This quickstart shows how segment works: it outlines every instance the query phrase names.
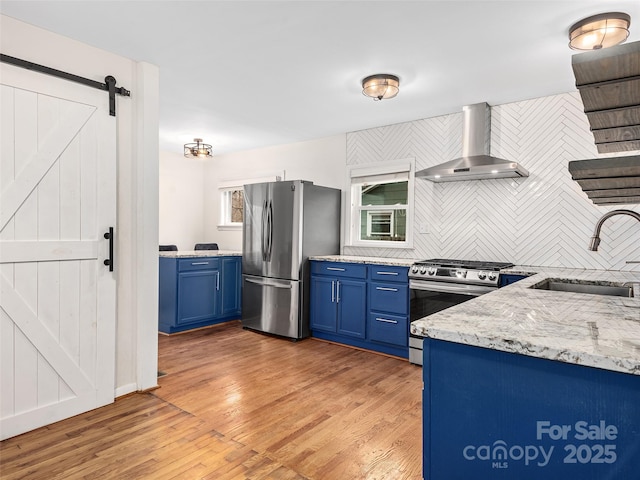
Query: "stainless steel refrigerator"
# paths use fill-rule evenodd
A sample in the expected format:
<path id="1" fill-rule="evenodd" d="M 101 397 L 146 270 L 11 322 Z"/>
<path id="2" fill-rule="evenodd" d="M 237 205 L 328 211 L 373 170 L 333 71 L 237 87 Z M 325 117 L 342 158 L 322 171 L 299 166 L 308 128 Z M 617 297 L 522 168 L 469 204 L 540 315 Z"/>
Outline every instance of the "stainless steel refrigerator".
<path id="1" fill-rule="evenodd" d="M 243 327 L 294 339 L 309 337 L 309 256 L 339 254 L 340 237 L 340 190 L 316 185 L 308 181 L 296 180 L 245 185 L 244 192 L 243 253 L 242 268 L 243 273 L 242 322 Z"/>

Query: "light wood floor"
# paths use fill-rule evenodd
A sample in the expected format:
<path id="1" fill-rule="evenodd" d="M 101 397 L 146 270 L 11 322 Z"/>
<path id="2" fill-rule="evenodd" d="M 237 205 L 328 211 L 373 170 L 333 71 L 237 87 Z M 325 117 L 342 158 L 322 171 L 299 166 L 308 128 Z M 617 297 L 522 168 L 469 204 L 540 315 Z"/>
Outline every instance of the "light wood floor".
<path id="1" fill-rule="evenodd" d="M 421 369 L 405 361 L 310 339 L 295 343 L 243 330 L 237 321 L 207 329 L 159 338 L 159 369 L 168 374 L 159 379 L 160 388 L 150 393 L 133 395 L 119 399 L 113 404 L 5 441 L 0 444 L 0 476 L 1 480 L 102 479 L 282 479 L 345 480 L 349 479 L 393 480 L 421 478 Z"/>

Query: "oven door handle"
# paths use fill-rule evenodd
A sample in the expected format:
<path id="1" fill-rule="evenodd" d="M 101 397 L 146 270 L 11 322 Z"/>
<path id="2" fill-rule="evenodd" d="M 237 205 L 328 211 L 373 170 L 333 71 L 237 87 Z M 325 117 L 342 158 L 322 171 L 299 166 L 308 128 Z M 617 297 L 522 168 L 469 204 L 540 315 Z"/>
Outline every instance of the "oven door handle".
<path id="1" fill-rule="evenodd" d="M 431 291 L 441 293 L 446 293 L 459 294 L 473 296 L 479 296 L 496 290 L 496 287 L 491 287 L 475 285 L 469 285 L 449 283 L 426 282 L 410 280 L 409 285 L 410 289 L 426 291 Z"/>

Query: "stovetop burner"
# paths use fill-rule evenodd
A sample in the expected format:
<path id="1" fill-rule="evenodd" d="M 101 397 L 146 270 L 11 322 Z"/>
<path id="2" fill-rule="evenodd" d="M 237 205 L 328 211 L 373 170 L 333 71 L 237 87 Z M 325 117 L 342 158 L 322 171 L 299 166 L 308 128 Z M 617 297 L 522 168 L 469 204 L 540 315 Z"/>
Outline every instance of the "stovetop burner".
<path id="1" fill-rule="evenodd" d="M 465 269 L 478 270 L 497 271 L 501 269 L 513 267 L 514 263 L 504 262 L 476 261 L 472 260 L 443 259 L 428 259 L 414 262 L 414 265 L 418 265 L 435 266 L 445 268 L 452 268 Z"/>

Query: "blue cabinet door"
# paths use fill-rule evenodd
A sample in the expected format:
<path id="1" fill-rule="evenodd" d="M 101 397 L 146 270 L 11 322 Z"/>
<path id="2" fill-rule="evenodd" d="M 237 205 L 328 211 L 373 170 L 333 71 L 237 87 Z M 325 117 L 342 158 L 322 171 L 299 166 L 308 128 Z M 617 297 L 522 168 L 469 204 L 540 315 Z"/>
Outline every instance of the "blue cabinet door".
<path id="1" fill-rule="evenodd" d="M 316 330 L 335 333 L 337 330 L 337 307 L 335 301 L 335 294 L 336 282 L 334 278 L 317 276 L 312 275 L 310 286 L 310 326 L 312 330 Z"/>
<path id="2" fill-rule="evenodd" d="M 236 315 L 240 315 L 241 303 L 241 287 L 242 283 L 241 270 L 241 264 L 240 257 L 228 257 L 221 259 L 221 275 L 222 279 L 220 284 L 221 309 L 220 314 L 223 316 Z"/>
<path id="3" fill-rule="evenodd" d="M 217 293 L 220 282 L 220 272 L 217 270 L 202 270 L 198 271 L 190 271 L 178 273 L 178 295 L 177 324 L 184 324 L 193 323 L 210 319 L 218 314 L 219 304 L 219 297 Z"/>
<path id="4" fill-rule="evenodd" d="M 339 279 L 336 285 L 336 299 L 338 307 L 338 333 L 358 338 L 365 338 L 366 334 L 366 282 L 362 281 L 358 281 Z"/>

